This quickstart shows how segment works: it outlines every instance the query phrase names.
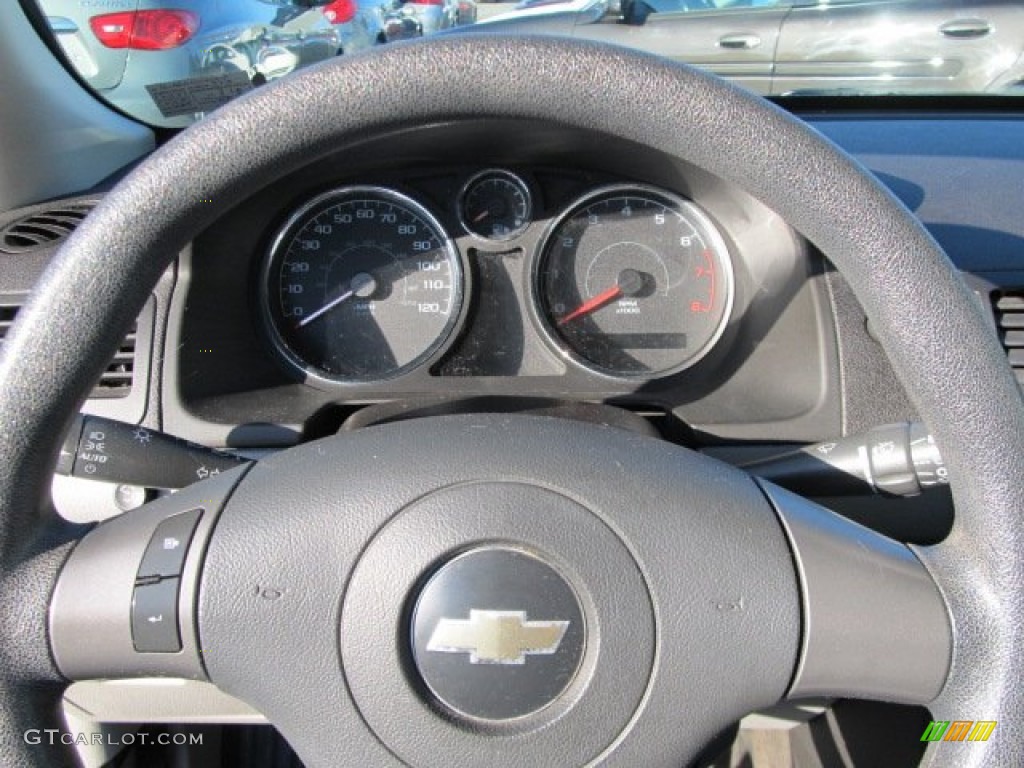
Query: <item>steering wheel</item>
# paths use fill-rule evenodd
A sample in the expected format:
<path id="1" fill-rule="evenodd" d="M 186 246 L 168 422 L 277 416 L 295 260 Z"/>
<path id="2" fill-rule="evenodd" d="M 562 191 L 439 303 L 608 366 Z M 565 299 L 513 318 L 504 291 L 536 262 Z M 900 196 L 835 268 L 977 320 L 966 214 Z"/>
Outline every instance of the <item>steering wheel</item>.
<path id="1" fill-rule="evenodd" d="M 1024 404 L 992 331 L 950 261 L 913 216 L 864 169 L 805 125 L 765 101 L 699 71 L 623 49 L 554 39 L 466 36 L 425 41 L 323 63 L 236 100 L 159 149 L 113 189 L 57 254 L 5 344 L 0 370 L 0 547 L 3 605 L 0 651 L 0 728 L 7 765 L 49 765 L 70 759 L 64 748 L 26 745 L 23 731 L 57 727 L 60 695 L 68 680 L 163 675 L 208 679 L 262 711 L 309 765 L 678 765 L 691 762 L 713 738 L 745 714 L 785 699 L 817 694 L 925 704 L 939 720 L 998 721 L 988 742 L 931 744 L 925 760 L 932 765 L 1011 765 L 1020 751 L 1024 543 L 1018 517 L 1024 503 Z M 308 443 L 211 479 L 87 531 L 59 522 L 46 493 L 63 431 L 163 271 L 194 236 L 242 198 L 340 147 L 410 126 L 483 117 L 558 122 L 659 149 L 737 184 L 767 204 L 825 253 L 848 279 L 947 463 L 956 507 L 954 530 L 939 546 L 911 549 L 719 462 L 657 440 L 612 429 L 535 416 L 456 416 L 402 422 Z M 181 534 L 183 560 L 145 565 L 170 525 Z M 165 605 L 156 636 L 129 606 Z"/>

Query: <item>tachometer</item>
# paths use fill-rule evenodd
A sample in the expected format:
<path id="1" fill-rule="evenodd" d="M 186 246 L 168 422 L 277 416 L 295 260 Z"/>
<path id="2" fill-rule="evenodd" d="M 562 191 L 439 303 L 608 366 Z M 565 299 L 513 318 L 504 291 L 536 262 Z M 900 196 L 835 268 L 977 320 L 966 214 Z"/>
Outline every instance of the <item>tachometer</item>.
<path id="1" fill-rule="evenodd" d="M 732 302 L 733 288 L 731 262 L 725 243 L 707 216 L 692 203 L 663 191 L 635 185 L 602 188 L 577 201 L 555 224 L 547 238 L 534 277 L 541 319 L 551 339 L 579 362 L 606 375 L 622 377 L 650 377 L 668 375 L 691 366 L 707 353 L 723 332 Z"/>
<path id="2" fill-rule="evenodd" d="M 275 347 L 288 365 L 310 379 L 327 382 L 356 382 L 392 378 L 430 360 L 451 336 L 460 312 L 464 290 L 464 271 L 459 253 L 437 220 L 418 203 L 392 190 L 354 185 L 320 195 L 301 207 L 278 233 L 265 263 L 261 285 L 263 309 Z"/>

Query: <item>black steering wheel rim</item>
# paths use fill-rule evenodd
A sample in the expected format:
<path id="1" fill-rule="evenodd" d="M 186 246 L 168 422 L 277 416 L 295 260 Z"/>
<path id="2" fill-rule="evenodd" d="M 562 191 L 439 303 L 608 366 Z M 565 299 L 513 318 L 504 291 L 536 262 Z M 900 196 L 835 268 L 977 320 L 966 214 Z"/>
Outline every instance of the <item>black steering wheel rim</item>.
<path id="1" fill-rule="evenodd" d="M 46 493 L 62 430 L 165 268 L 192 237 L 247 194 L 347 143 L 418 124 L 482 117 L 552 120 L 658 148 L 738 185 L 770 206 L 826 254 L 851 283 L 897 373 L 936 438 L 949 469 L 957 511 L 953 532 L 943 544 L 917 551 L 945 594 L 955 625 L 955 652 L 947 685 L 930 707 L 939 719 L 998 719 L 1002 736 L 966 753 L 930 752 L 931 764 L 1007 765 L 1013 760 L 1024 695 L 1020 688 L 1022 602 L 1016 591 L 1024 579 L 1024 543 L 1012 524 L 1024 503 L 1024 406 L 1006 361 L 977 303 L 939 247 L 907 210 L 864 169 L 793 117 L 741 90 L 695 70 L 619 48 L 548 39 L 469 36 L 404 45 L 311 68 L 238 100 L 167 144 L 117 186 L 61 250 L 41 281 L 5 345 L 0 370 L 0 422 L 6 435 L 0 446 L 0 574 L 14 595 L 45 587 L 68 546 L 54 549 Z M 2 629 L 9 650 L 2 658 L 4 729 L 16 763 L 32 764 L 39 756 L 18 743 L 11 726 L 40 714 L 41 700 L 52 708 L 52 687 L 59 679 L 48 656 L 44 616 L 48 594 L 5 609 Z M 643 100 L 630 88 L 607 89 L 613 76 L 659 96 Z M 47 679 L 44 696 L 29 695 Z"/>

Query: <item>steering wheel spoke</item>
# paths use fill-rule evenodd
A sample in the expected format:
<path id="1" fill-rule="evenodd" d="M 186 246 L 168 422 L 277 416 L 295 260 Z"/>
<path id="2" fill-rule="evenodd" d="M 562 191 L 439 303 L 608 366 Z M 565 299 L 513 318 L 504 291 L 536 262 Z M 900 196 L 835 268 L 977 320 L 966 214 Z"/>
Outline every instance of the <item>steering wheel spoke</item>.
<path id="1" fill-rule="evenodd" d="M 801 592 L 802 635 L 800 660 L 787 697 L 843 696 L 911 704 L 928 704 L 938 696 L 946 679 L 951 661 L 953 637 L 948 608 L 931 575 L 909 548 L 770 483 L 759 481 L 780 518 L 792 550 Z"/>
<path id="2" fill-rule="evenodd" d="M 98 525 L 79 542 L 60 572 L 49 608 L 49 633 L 54 659 L 62 674 L 70 680 L 164 676 L 206 679 L 195 613 L 202 566 L 202 555 L 219 512 L 249 467 L 239 467 Z"/>

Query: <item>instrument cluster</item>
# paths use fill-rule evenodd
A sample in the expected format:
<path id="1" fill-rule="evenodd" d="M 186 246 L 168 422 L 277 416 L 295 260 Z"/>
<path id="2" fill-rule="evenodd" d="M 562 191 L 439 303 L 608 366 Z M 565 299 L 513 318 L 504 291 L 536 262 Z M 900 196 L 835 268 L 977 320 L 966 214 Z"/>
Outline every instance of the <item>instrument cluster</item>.
<path id="1" fill-rule="evenodd" d="M 709 214 L 694 202 L 666 189 L 643 184 L 599 184 L 539 218 L 535 183 L 512 171 L 495 167 L 469 175 L 459 187 L 447 229 L 432 202 L 389 186 L 350 185 L 324 191 L 301 203 L 278 228 L 261 263 L 257 297 L 266 338 L 277 359 L 296 377 L 325 389 L 390 380 L 439 364 L 467 330 L 468 319 L 486 310 L 473 311 L 474 298 L 488 293 L 476 282 L 485 278 L 473 260 L 485 253 L 521 251 L 523 284 L 517 288 L 539 337 L 564 364 L 612 380 L 656 379 L 679 373 L 700 361 L 720 339 L 729 320 L 734 298 L 733 260 L 725 238 Z"/>

